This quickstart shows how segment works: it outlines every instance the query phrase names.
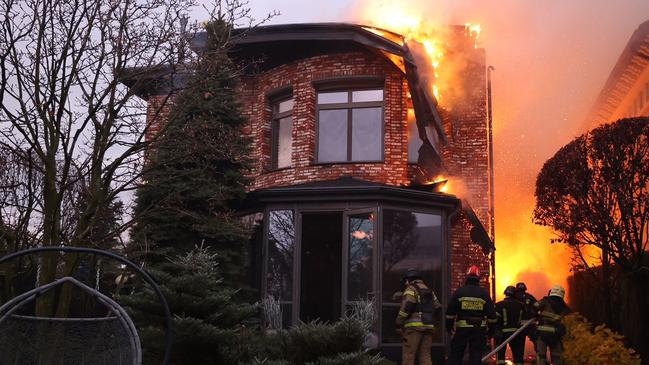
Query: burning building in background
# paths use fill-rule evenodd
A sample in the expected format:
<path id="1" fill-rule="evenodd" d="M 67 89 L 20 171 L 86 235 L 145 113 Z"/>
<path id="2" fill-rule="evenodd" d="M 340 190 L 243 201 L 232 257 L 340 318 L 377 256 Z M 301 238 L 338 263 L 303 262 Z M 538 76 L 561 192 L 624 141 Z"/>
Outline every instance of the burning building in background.
<path id="1" fill-rule="evenodd" d="M 628 281 L 630 276 L 621 269 L 615 261 L 606 265 L 601 259 L 602 253 L 599 249 L 590 247 L 590 259 L 588 263 L 589 268 L 577 270 L 568 278 L 569 290 L 573 293 L 570 305 L 596 324 L 604 324 L 623 334 L 646 362 L 649 351 L 649 344 L 641 329 L 644 322 L 638 316 L 636 310 L 647 311 L 641 306 L 638 297 L 629 299 Z M 649 20 L 642 23 L 633 33 L 620 54 L 582 127 L 582 133 L 607 123 L 611 123 L 623 118 L 642 117 L 649 116 Z M 606 293 L 606 285 L 610 285 L 614 288 L 612 293 Z M 644 283 L 648 289 L 645 293 L 649 292 L 649 283 Z M 643 199 L 642 195 L 637 195 L 638 199 Z M 611 304 L 603 305 L 604 300 Z"/>
<path id="2" fill-rule="evenodd" d="M 490 275 L 494 246 L 488 233 L 492 219 L 489 195 L 488 132 L 485 50 L 476 47 L 477 28 L 464 25 L 444 28 L 441 32 L 413 38 L 381 28 L 340 23 L 316 23 L 262 26 L 233 39 L 232 57 L 245 64 L 253 64 L 241 78 L 239 98 L 248 123 L 243 133 L 252 141 L 251 201 L 246 213 L 257 229 L 250 246 L 253 283 L 263 296 L 272 296 L 281 302 L 285 325 L 317 319 L 333 322 L 356 301 L 373 299 L 379 316 L 375 329 L 377 343 L 387 356 L 398 358 L 402 343 L 393 326 L 400 304 L 394 293 L 403 290 L 401 276 L 410 268 L 418 269 L 445 306 L 452 290 L 463 284 L 466 268 L 474 264 L 481 267 L 484 286 L 495 283 Z M 136 90 L 148 101 L 151 110 L 159 110 L 161 101 L 167 100 L 164 80 L 158 80 L 152 88 Z M 435 357 L 441 363 L 448 340 L 442 327 L 435 336 Z M 200 56 L 205 46 L 205 34 L 197 34 L 190 46 Z M 166 113 L 152 113 L 149 121 L 154 127 L 165 122 Z"/>
<path id="3" fill-rule="evenodd" d="M 585 124 L 586 129 L 627 117 L 649 116 L 649 21 L 644 21 L 632 35 L 619 57 L 596 101 L 591 110 Z"/>

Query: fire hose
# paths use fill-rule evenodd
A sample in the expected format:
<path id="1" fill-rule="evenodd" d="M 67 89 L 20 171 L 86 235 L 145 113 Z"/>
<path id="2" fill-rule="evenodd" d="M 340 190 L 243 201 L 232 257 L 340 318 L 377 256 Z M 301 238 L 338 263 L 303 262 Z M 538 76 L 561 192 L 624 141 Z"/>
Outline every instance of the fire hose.
<path id="1" fill-rule="evenodd" d="M 533 320 L 529 320 L 527 321 L 523 321 L 524 323 L 521 327 L 516 330 L 515 332 L 499 345 L 488 354 L 481 359 L 482 364 L 483 363 L 485 362 L 499 351 L 504 347 L 524 330 L 531 325 L 537 322 Z"/>

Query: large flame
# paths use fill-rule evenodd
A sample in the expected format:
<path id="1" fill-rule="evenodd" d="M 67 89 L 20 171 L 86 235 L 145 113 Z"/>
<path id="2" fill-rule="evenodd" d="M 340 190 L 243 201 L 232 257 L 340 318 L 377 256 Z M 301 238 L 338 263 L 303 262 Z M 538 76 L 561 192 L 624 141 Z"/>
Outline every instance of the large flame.
<path id="1" fill-rule="evenodd" d="M 524 205 L 528 207 L 534 207 L 533 195 L 516 196 L 519 202 L 513 211 L 497 211 L 497 231 L 496 244 L 498 248 L 496 260 L 497 292 L 500 299 L 505 287 L 520 281 L 526 282 L 530 292 L 538 296 L 545 295 L 552 284 L 566 285 L 571 254 L 564 246 L 556 246 L 552 249 L 537 249 L 533 247 L 554 237 L 551 231 L 534 225 L 531 220 L 531 209 L 519 209 Z M 417 8 L 405 6 L 398 1 L 381 2 L 380 6 L 372 6 L 368 3 L 360 10 L 359 21 L 371 26 L 366 29 L 400 44 L 416 41 L 423 46 L 434 77 L 429 80 L 432 93 L 442 105 L 446 104 L 444 97 L 446 91 L 453 87 L 458 75 L 453 75 L 454 70 L 445 57 L 451 51 L 449 25 L 432 22 L 415 12 Z M 428 182 L 433 184 L 445 181 L 439 190 L 470 200 L 469 191 L 464 185 L 461 179 L 438 176 Z M 467 21 L 464 25 L 466 37 L 474 41 L 473 45 L 477 48 L 482 29 L 480 24 Z"/>
<path id="2" fill-rule="evenodd" d="M 430 82 L 431 91 L 437 100 L 441 99 L 445 90 L 450 86 L 441 75 L 444 70 L 444 58 L 449 49 L 449 34 L 447 26 L 435 24 L 426 21 L 421 14 L 416 14 L 413 9 L 409 9 L 395 2 L 381 3 L 381 6 L 366 6 L 361 11 L 360 18 L 373 27 L 364 28 L 400 44 L 407 44 L 412 41 L 417 42 L 422 45 L 427 57 L 427 62 L 431 69 L 434 77 Z M 466 36 L 474 40 L 475 48 L 481 31 L 481 24 L 465 23 Z M 394 32 L 399 34 L 404 38 L 400 38 L 389 32 Z M 382 29 L 390 31 L 385 33 Z"/>

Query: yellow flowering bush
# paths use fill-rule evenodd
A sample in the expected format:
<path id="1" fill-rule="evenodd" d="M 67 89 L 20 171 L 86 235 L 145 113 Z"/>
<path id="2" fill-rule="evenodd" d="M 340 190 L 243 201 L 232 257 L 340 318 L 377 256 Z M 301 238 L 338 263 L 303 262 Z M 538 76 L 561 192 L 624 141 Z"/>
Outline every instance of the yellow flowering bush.
<path id="1" fill-rule="evenodd" d="M 633 350 L 624 346 L 624 337 L 608 328 L 604 325 L 600 325 L 595 327 L 582 316 L 577 313 L 566 316 L 563 321 L 567 329 L 567 333 L 563 340 L 564 346 L 563 360 L 566 365 L 641 365 L 640 357 Z"/>

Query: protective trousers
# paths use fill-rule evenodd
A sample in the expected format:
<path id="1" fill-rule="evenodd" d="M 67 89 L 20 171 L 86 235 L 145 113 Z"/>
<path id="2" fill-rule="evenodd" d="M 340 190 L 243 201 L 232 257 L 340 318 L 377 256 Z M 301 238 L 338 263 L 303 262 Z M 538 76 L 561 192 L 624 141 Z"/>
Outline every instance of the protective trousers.
<path id="1" fill-rule="evenodd" d="M 459 365 L 463 364 L 462 358 L 468 345 L 469 350 L 469 365 L 481 365 L 481 359 L 486 343 L 486 328 L 482 327 L 464 328 L 461 327 L 456 329 L 456 331 L 451 340 L 450 349 L 450 358 L 449 364 L 454 365 Z"/>
<path id="2" fill-rule="evenodd" d="M 516 337 L 509 342 L 508 344 L 512 352 L 514 363 L 516 365 L 523 365 L 524 359 L 525 335 L 522 333 Z M 497 364 L 506 364 L 505 360 L 506 350 L 507 346 L 504 346 L 497 354 Z M 507 333 L 500 337 L 496 338 L 496 346 L 498 346 L 508 338 L 512 333 Z"/>
<path id="3" fill-rule="evenodd" d="M 555 336 L 550 336 L 538 335 L 535 345 L 537 365 L 547 365 L 547 359 L 546 354 L 548 349 L 550 350 L 552 363 L 554 365 L 562 365 L 562 361 L 561 357 L 563 350 L 561 339 Z"/>
<path id="4" fill-rule="evenodd" d="M 419 354 L 419 365 L 432 365 L 431 355 L 431 351 L 433 339 L 433 334 L 431 331 L 427 331 L 414 329 L 405 329 L 403 334 L 402 359 L 402 365 L 414 365 L 416 355 Z"/>

